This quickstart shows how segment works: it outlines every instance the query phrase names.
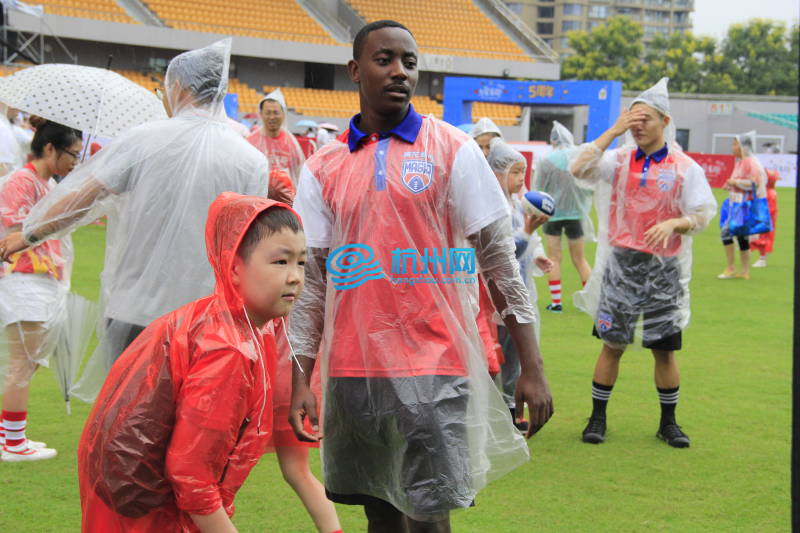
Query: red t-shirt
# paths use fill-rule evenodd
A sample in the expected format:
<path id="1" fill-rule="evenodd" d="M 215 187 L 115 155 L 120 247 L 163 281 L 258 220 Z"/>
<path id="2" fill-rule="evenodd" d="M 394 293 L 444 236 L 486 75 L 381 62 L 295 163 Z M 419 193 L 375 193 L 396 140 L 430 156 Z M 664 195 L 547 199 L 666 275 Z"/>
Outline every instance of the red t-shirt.
<path id="1" fill-rule="evenodd" d="M 40 177 L 32 163 L 28 164 L 11 174 L 0 186 L 0 222 L 6 229 L 21 224 L 35 204 L 39 201 L 50 191 L 54 184 Z M 62 255 L 61 244 L 58 240 L 47 240 L 31 249 L 12 255 L 9 262 L 4 263 L 0 275 L 13 273 L 36 274 L 44 274 L 56 279 L 61 279 L 64 271 L 64 259 Z"/>
<path id="2" fill-rule="evenodd" d="M 277 137 L 271 137 L 265 134 L 261 127 L 247 137 L 248 142 L 255 147 L 265 155 L 269 163 L 271 172 L 278 170 L 282 171 L 289 175 L 293 183 L 297 183 L 300 171 L 305 159 L 301 149 L 295 137 L 283 130 L 280 131 Z"/>

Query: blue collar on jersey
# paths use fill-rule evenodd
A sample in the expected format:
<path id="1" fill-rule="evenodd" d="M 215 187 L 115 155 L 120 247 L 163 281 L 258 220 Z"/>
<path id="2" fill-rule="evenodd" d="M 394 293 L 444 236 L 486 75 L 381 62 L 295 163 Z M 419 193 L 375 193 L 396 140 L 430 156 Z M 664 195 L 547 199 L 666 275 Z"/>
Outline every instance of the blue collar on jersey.
<path id="1" fill-rule="evenodd" d="M 387 138 L 392 135 L 401 139 L 408 143 L 414 143 L 417 137 L 422 124 L 422 116 L 416 112 L 412 104 L 409 104 L 409 109 L 405 118 L 391 130 L 387 132 L 378 132 L 379 138 L 382 139 Z M 359 146 L 363 139 L 367 138 L 369 135 L 359 130 L 356 124 L 360 122 L 361 114 L 359 113 L 352 118 L 349 125 L 348 144 L 350 152 L 354 152 Z"/>
<path id="2" fill-rule="evenodd" d="M 668 148 L 666 143 L 662 148 L 648 156 L 644 153 L 642 149 L 637 147 L 635 158 L 637 161 L 645 157 L 652 159 L 659 163 L 668 155 Z"/>

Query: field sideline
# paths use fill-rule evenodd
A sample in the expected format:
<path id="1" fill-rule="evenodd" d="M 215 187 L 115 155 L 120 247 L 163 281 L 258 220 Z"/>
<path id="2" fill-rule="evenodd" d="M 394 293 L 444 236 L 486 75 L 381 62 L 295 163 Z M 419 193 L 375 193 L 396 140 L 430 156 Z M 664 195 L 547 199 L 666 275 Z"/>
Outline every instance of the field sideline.
<path id="1" fill-rule="evenodd" d="M 695 238 L 692 290 L 692 318 L 679 359 L 683 378 L 677 419 L 693 440 L 689 450 L 671 449 L 655 438 L 659 414 L 650 353 L 637 348 L 624 356 L 619 380 L 609 405 L 609 429 L 605 445 L 593 446 L 580 443 L 580 433 L 589 414 L 592 369 L 601 344 L 590 336 L 591 320 L 572 306 L 571 294 L 580 286 L 574 269 L 564 264 L 565 313 L 556 316 L 543 311 L 542 348 L 556 407 L 554 419 L 530 442 L 531 462 L 480 492 L 474 509 L 453 514 L 455 532 L 627 532 L 698 531 L 775 532 L 789 530 L 792 298 L 795 189 L 779 189 L 779 217 L 776 250 L 767 269 L 753 269 L 750 281 L 715 279 L 725 264 L 715 220 L 707 231 Z M 55 380 L 47 368 L 37 373 L 31 390 L 29 436 L 57 448 L 60 455 L 54 460 L 25 464 L 0 463 L 1 502 L 0 528 L 28 532 L 79 532 L 80 517 L 75 454 L 79 436 L 90 406 L 75 400 L 72 415 L 67 417 Z M 239 493 L 234 521 L 241 532 L 312 532 L 314 527 L 296 496 L 282 479 L 274 454 L 265 456 Z M 73 290 L 96 301 L 104 246 L 102 227 L 90 225 L 75 233 L 76 255 Z M 344 532 L 364 531 L 367 525 L 359 508 L 339 506 Z M 545 279 L 538 279 L 540 309 L 550 301 Z M 318 460 L 312 451 L 313 464 L 318 473 Z"/>

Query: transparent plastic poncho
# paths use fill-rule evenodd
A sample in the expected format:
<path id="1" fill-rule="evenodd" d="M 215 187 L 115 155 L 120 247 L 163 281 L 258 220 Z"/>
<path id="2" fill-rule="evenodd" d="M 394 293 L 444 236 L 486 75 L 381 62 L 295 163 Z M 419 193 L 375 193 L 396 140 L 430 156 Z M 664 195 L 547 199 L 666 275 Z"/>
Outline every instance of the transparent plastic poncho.
<path id="1" fill-rule="evenodd" d="M 270 177 L 273 182 L 284 180 L 287 176 L 291 181 L 292 187 L 296 189 L 301 169 L 305 161 L 304 153 L 297 140 L 287 126 L 287 106 L 283 95 L 279 88 L 267 95 L 259 102 L 257 110 L 261 124 L 254 132 L 249 135 L 248 141 L 262 153 L 266 156 L 270 164 L 271 173 Z M 283 116 L 277 135 L 273 136 L 269 131 L 262 115 L 262 104 L 267 101 L 279 103 Z"/>
<path id="2" fill-rule="evenodd" d="M 535 262 L 537 258 L 546 257 L 543 242 L 537 230 L 529 234 L 525 230 L 525 213 L 520 200 L 525 191 L 524 183 L 521 190 L 513 194 L 508 190 L 510 173 L 515 164 L 521 164 L 527 166 L 527 162 L 523 155 L 499 138 L 492 140 L 488 160 L 490 167 L 498 178 L 501 188 L 505 194 L 511 210 L 512 237 L 514 242 L 515 254 L 520 267 L 520 273 L 528 291 L 530 302 L 536 316 L 536 337 L 540 336 L 540 320 L 537 303 L 538 295 L 534 277 L 540 277 L 544 274 Z"/>
<path id="3" fill-rule="evenodd" d="M 365 494 L 380 498 L 418 520 L 436 520 L 449 510 L 469 506 L 480 488 L 528 460 L 528 449 L 522 436 L 513 427 L 509 411 L 489 375 L 476 322 L 478 310 L 477 269 L 502 292 L 508 305 L 499 311 L 502 316 L 514 315 L 521 324 L 536 321 L 514 254 L 507 201 L 478 146 L 463 132 L 432 117 L 420 118 L 419 132 L 412 143 L 395 137 L 371 138 L 353 152 L 340 139 L 332 142 L 310 157 L 302 174 L 295 207 L 302 217 L 310 253 L 306 269 L 306 287 L 290 318 L 290 339 L 296 354 L 314 358 L 320 350 L 317 367 L 322 373 L 324 397 L 322 451 L 326 489 L 339 494 Z"/>
<path id="4" fill-rule="evenodd" d="M 260 330 L 247 318 L 242 297 L 233 281 L 233 267 L 237 250 L 249 226 L 264 210 L 288 207 L 267 199 L 224 193 L 211 205 L 205 226 L 207 258 L 216 276 L 211 293 L 157 319 L 143 331 L 113 368 L 85 425 L 78 448 L 78 473 L 84 530 L 114 533 L 199 532 L 190 515 L 207 515 L 221 508 L 230 516 L 234 511 L 234 497 L 265 451 L 272 434 L 272 394 L 276 358 L 275 327 L 281 320 L 270 321 Z"/>
<path id="5" fill-rule="evenodd" d="M 753 154 L 757 136 L 755 129 L 735 136 L 735 142 L 740 146 L 741 156 L 737 158 L 730 178 L 731 182 L 724 187 L 729 191 L 729 197 L 732 202 L 741 202 L 748 193 L 755 192 L 755 197 L 764 198 L 767 194 L 767 176 L 766 171 L 758 158 Z"/>
<path id="6" fill-rule="evenodd" d="M 637 159 L 637 146 L 629 144 L 603 153 L 593 142 L 580 145 L 569 169 L 578 178 L 596 184 L 595 203 L 599 221 L 597 254 L 591 276 L 585 288 L 574 295 L 576 306 L 593 317 L 597 334 L 609 346 L 623 348 L 640 336 L 645 346 L 680 332 L 689 324 L 690 316 L 689 282 L 691 278 L 692 254 L 692 235 L 705 229 L 715 213 L 717 205 L 703 170 L 674 143 L 668 145 L 668 153 L 661 162 L 653 161 L 647 173 L 641 172 L 643 158 Z M 649 245 L 644 234 L 657 224 L 673 218 L 686 218 L 691 229 L 685 234 L 672 233 L 665 243 Z M 666 83 L 660 83 L 637 99 L 661 111 L 670 109 L 660 90 L 666 91 Z"/>
<path id="7" fill-rule="evenodd" d="M 592 240 L 594 233 L 590 216 L 592 197 L 592 191 L 590 187 L 580 184 L 569 171 L 569 163 L 576 151 L 572 134 L 562 125 L 555 120 L 550 138 L 553 149 L 548 155 L 536 163 L 532 186 L 534 190 L 550 194 L 555 199 L 556 211 L 549 221 L 572 220 L 580 220 L 584 231 L 584 238 Z"/>
<path id="8" fill-rule="evenodd" d="M 99 344 L 74 392 L 80 398 L 90 402 L 99 389 L 111 364 L 139 330 L 160 316 L 210 292 L 213 287 L 213 273 L 205 257 L 203 230 L 209 205 L 223 191 L 266 197 L 268 186 L 268 164 L 262 155 L 228 126 L 222 101 L 226 92 L 231 40 L 227 39 L 204 48 L 180 54 L 170 62 L 165 79 L 165 95 L 172 118 L 146 123 L 131 129 L 108 144 L 87 162 L 79 166 L 34 207 L 23 223 L 23 235 L 43 239 L 64 236 L 77 227 L 107 216 L 107 228 L 104 267 L 101 277 L 100 303 L 102 311 L 98 326 Z"/>

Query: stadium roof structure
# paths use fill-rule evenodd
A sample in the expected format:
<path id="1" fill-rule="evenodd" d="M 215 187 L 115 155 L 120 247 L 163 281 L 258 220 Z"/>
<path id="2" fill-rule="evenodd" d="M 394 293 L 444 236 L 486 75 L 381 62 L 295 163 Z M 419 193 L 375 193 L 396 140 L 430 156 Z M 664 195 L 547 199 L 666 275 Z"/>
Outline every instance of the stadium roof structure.
<path id="1" fill-rule="evenodd" d="M 206 31 L 197 31 L 150 24 L 148 20 L 135 24 L 46 13 L 42 18 L 10 9 L 7 13 L 7 26 L 15 31 L 43 33 L 54 37 L 178 50 L 192 49 L 204 46 L 228 35 Z M 492 21 L 508 21 L 502 25 L 503 31 L 516 42 L 527 44 L 520 59 L 481 57 L 431 50 L 427 54 L 423 45 L 420 61 L 421 69 L 425 71 L 477 76 L 554 80 L 560 77 L 560 66 L 558 58 L 544 42 L 505 11 L 503 3 L 492 0 L 475 0 L 475 4 L 481 6 L 485 13 L 492 13 Z M 234 35 L 232 55 L 248 57 L 343 65 L 351 58 L 350 42 L 330 38 L 320 42 L 276 39 Z"/>

